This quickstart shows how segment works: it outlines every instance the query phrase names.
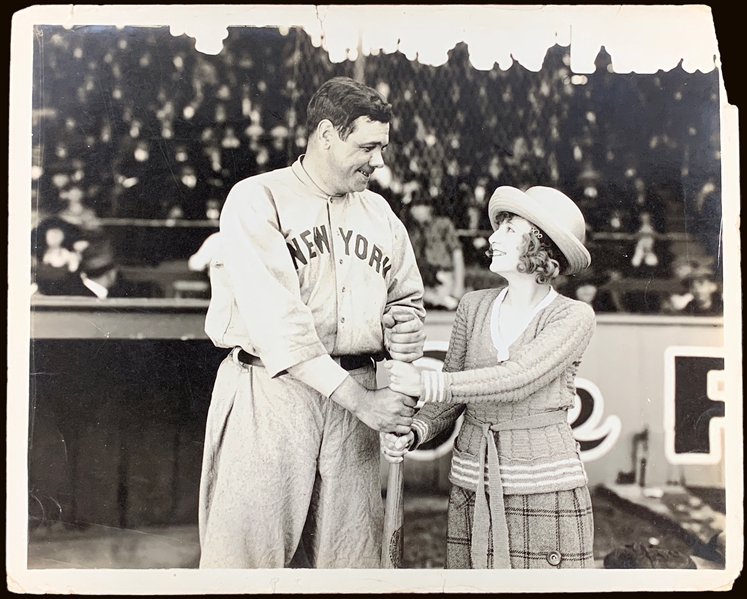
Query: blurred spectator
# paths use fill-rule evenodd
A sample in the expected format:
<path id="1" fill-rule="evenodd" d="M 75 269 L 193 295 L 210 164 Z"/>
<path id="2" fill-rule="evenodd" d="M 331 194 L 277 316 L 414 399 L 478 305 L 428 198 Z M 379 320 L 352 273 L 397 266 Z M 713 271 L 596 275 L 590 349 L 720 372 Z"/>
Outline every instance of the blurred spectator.
<path id="1" fill-rule="evenodd" d="M 703 265 L 694 265 L 684 277 L 682 281 L 684 290 L 682 294 L 672 294 L 670 301 L 671 310 L 675 312 L 696 315 L 723 315 L 723 299 L 719 290 L 719 286 L 714 280 L 714 274 L 711 268 Z"/>
<path id="2" fill-rule="evenodd" d="M 196 220 L 204 220 L 206 216 L 206 201 L 208 197 L 208 187 L 205 181 L 198 178 L 196 169 L 192 166 L 186 164 L 181 166 L 176 173 L 177 177 L 174 185 L 169 187 L 160 199 L 161 207 L 161 212 L 166 214 L 167 218 L 174 219 L 186 218 Z"/>
<path id="3" fill-rule="evenodd" d="M 70 251 L 60 245 L 69 242 L 63 239 L 65 229 L 60 220 L 54 219 L 51 223 L 44 221 L 37 231 L 43 230 L 47 243 L 41 260 L 36 259 L 36 283 L 38 292 L 44 295 L 97 297 L 101 299 L 109 297 L 161 297 L 163 294 L 158 285 L 151 282 L 134 282 L 127 279 L 121 272 L 114 258 L 114 253 L 110 242 L 104 238 L 98 238 L 90 242 L 79 238 L 73 243 L 75 249 Z M 68 240 L 74 239 L 74 231 L 68 233 Z M 45 260 L 44 256 L 49 253 L 50 257 Z M 68 258 L 65 263 L 61 258 Z"/>
<path id="4" fill-rule="evenodd" d="M 65 268 L 70 272 L 76 272 L 80 264 L 80 255 L 78 251 L 80 240 L 73 241 L 74 237 L 70 234 L 66 235 L 64 228 L 60 222 L 53 218 L 45 222 L 44 249 L 41 262 L 54 268 Z M 73 249 L 69 249 L 66 245 L 68 246 L 72 245 Z"/>
<path id="5" fill-rule="evenodd" d="M 33 230 L 31 239 L 34 270 L 34 280 L 38 292 L 47 295 L 67 295 L 71 288 L 70 284 L 78 275 L 81 259 L 81 253 L 86 243 L 83 239 L 79 228 L 57 217 L 50 217 L 41 221 L 37 227 Z"/>
<path id="6" fill-rule="evenodd" d="M 596 273 L 592 270 L 569 278 L 560 289 L 560 292 L 567 296 L 588 304 L 598 313 L 625 312 L 625 306 L 618 290 L 614 287 L 614 283 L 619 281 L 619 277 Z"/>
<path id="7" fill-rule="evenodd" d="M 139 128 L 135 124 L 130 133 L 131 138 L 124 138 L 120 146 L 120 151 L 114 166 L 116 187 L 114 191 L 115 199 L 115 208 L 118 216 L 144 219 L 157 218 L 159 210 L 155 207 L 158 200 L 158 193 L 151 183 L 155 180 L 162 180 L 163 173 L 155 171 L 154 164 L 150 162 L 151 156 L 149 143 L 145 140 L 136 140 L 139 134 Z"/>
<path id="8" fill-rule="evenodd" d="M 637 232 L 638 239 L 635 248 L 631 263 L 634 268 L 638 268 L 642 265 L 653 268 L 659 264 L 659 260 L 654 250 L 655 240 L 655 232 L 651 222 L 651 215 L 647 212 L 640 213 L 640 225 Z"/>
<path id="9" fill-rule="evenodd" d="M 267 162 L 263 167 L 269 171 L 288 166 L 289 162 L 287 147 L 289 132 L 286 126 L 279 125 L 272 128 L 270 132 L 270 139 L 269 154 Z"/>
<path id="10" fill-rule="evenodd" d="M 456 309 L 459 300 L 464 293 L 464 261 L 461 244 L 453 224 L 448 217 L 434 217 L 432 202 L 421 192 L 416 195 L 410 204 L 410 216 L 408 230 L 425 287 L 424 300 L 426 307 Z"/>
<path id="11" fill-rule="evenodd" d="M 648 214 L 649 223 L 654 231 L 661 233 L 667 231 L 665 211 L 665 203 L 677 202 L 681 203 L 681 197 L 677 198 L 678 192 L 678 182 L 676 178 L 664 181 L 660 180 L 647 186 L 641 177 L 636 177 L 632 183 L 634 200 L 631 204 L 631 213 L 638 216 L 639 222 L 643 213 Z"/>
<path id="12" fill-rule="evenodd" d="M 76 295 L 93 295 L 100 299 L 124 297 L 159 297 L 163 295 L 157 284 L 150 282 L 136 282 L 128 280 L 120 271 L 119 265 L 115 261 L 114 252 L 110 243 L 106 241 L 100 241 L 89 244 L 82 253 L 82 259 L 80 269 L 80 281 L 88 293 L 76 293 Z"/>
<path id="13" fill-rule="evenodd" d="M 704 246 L 707 252 L 713 256 L 718 256 L 722 249 L 721 244 L 722 212 L 721 208 L 722 194 L 720 181 L 719 177 L 710 177 L 695 196 L 695 206 L 696 212 L 690 214 L 695 230 L 695 236 Z"/>
<path id="14" fill-rule="evenodd" d="M 700 242 L 714 259 L 720 253 L 719 72 L 689 74 L 679 66 L 668 72 L 625 76 L 613 73 L 611 54 L 600 48 L 595 71 L 584 76 L 570 72 L 570 47 L 555 45 L 548 49 L 541 70 L 529 71 L 516 61 L 507 69 L 476 70 L 470 64 L 468 46 L 460 42 L 448 54 L 448 61 L 438 68 L 422 64 L 400 52 L 371 54 L 364 61 L 364 79 L 382 89 L 394 108 L 386 165 L 370 184 L 384 195 L 398 214 L 405 211 L 414 189 L 420 188 L 434 201 L 443 196 L 445 205 L 432 208 L 438 217 L 450 217 L 452 226 L 476 234 L 463 257 L 470 267 L 481 263 L 479 231 L 490 229 L 483 203 L 499 185 L 547 184 L 570 190 L 592 227 L 587 238 L 599 244 L 596 253 L 614 256 L 603 262 L 593 257 L 598 276 L 669 277 L 672 241 L 652 234 L 680 233 Z M 302 116 L 312 91 L 332 75 L 352 75 L 354 62 L 332 63 L 324 49 L 315 47 L 303 29 L 232 27 L 219 55 L 211 56 L 196 51 L 192 37 L 171 35 L 168 27 L 63 27 L 42 25 L 35 51 L 35 80 L 44 83 L 33 95 L 33 156 L 35 201 L 43 213 L 59 215 L 89 232 L 97 217 L 180 219 L 211 220 L 233 182 L 284 165 L 304 150 L 306 142 Z M 158 241 L 139 231 L 140 255 L 160 256 Z M 652 299 L 638 295 L 628 309 L 652 311 Z M 598 287 L 595 298 L 604 296 L 607 283 Z"/>
<path id="15" fill-rule="evenodd" d="M 67 206 L 57 214 L 59 217 L 67 222 L 76 226 L 83 230 L 91 232 L 96 231 L 100 228 L 100 222 L 94 210 L 84 205 L 83 201 L 84 193 L 78 186 L 74 185 L 61 195 L 63 199 L 67 201 Z"/>
<path id="16" fill-rule="evenodd" d="M 719 291 L 719 287 L 713 280 L 713 273 L 709 271 L 704 272 L 697 272 L 690 275 L 687 280 L 689 295 L 692 295 L 692 299 L 685 305 L 684 311 L 688 313 L 700 315 L 716 315 L 723 314 L 723 302 L 722 297 Z"/>
<path id="17" fill-rule="evenodd" d="M 220 203 L 217 199 L 211 198 L 207 200 L 206 205 L 205 218 L 208 220 L 213 220 L 217 221 L 220 216 Z"/>

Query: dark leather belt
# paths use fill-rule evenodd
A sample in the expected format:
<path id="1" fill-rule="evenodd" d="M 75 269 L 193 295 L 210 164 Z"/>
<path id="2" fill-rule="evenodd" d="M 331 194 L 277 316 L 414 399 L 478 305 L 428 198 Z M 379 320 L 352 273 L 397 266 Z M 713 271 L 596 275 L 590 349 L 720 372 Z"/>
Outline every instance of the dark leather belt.
<path id="1" fill-rule="evenodd" d="M 339 361 L 340 366 L 346 371 L 350 371 L 369 366 L 374 365 L 374 358 L 370 355 L 346 355 L 344 356 L 333 356 L 334 360 Z M 237 356 L 241 363 L 246 365 L 263 366 L 260 358 L 240 349 Z M 287 373 L 287 371 L 281 371 L 279 375 Z"/>

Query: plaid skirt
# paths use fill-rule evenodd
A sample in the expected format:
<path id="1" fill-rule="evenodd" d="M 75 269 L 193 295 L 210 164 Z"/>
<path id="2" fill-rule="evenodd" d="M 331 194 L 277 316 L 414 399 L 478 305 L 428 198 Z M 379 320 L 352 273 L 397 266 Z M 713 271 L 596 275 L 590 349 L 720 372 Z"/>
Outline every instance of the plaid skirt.
<path id="1" fill-rule="evenodd" d="M 561 568 L 592 568 L 594 564 L 593 555 L 593 519 L 590 495 L 587 486 L 557 492 L 523 495 L 504 495 L 505 508 L 509 539 L 509 552 L 512 569 Z M 472 569 L 471 542 L 475 500 L 475 492 L 454 485 L 451 489 L 448 512 L 446 569 Z M 490 569 L 493 562 L 492 535 L 489 530 L 487 563 Z"/>

